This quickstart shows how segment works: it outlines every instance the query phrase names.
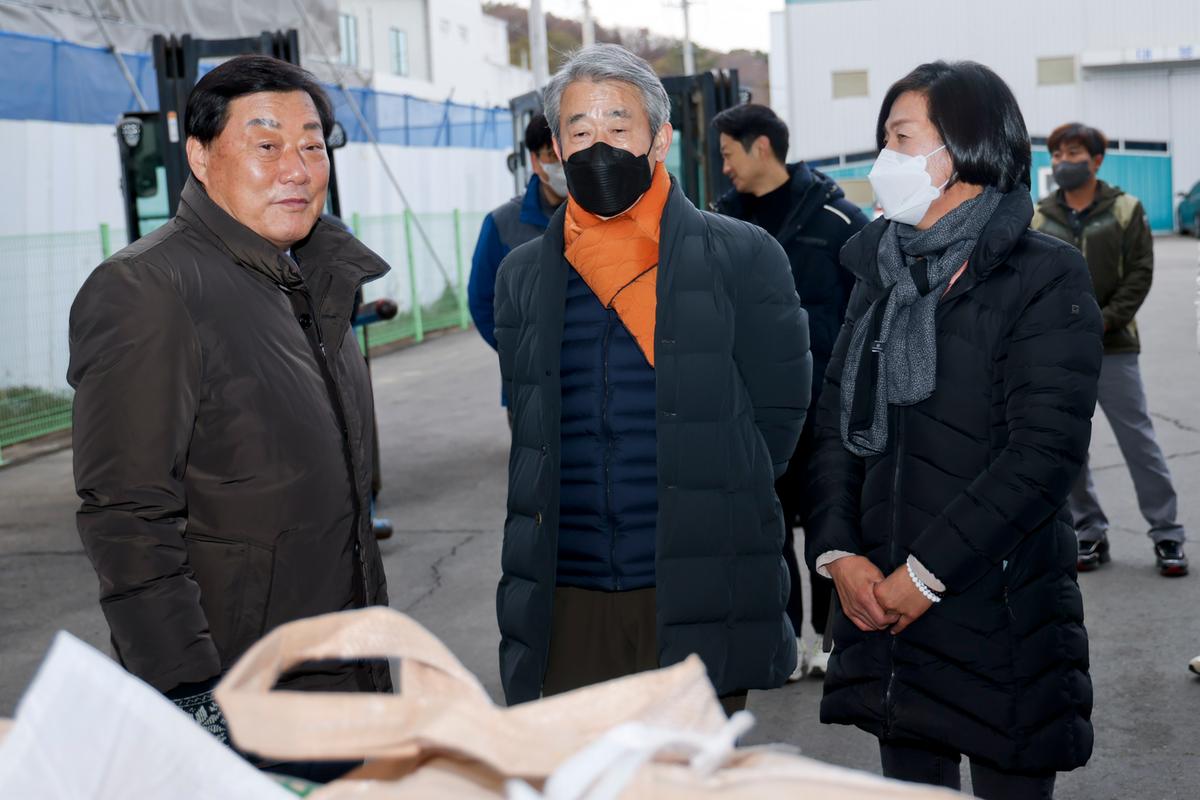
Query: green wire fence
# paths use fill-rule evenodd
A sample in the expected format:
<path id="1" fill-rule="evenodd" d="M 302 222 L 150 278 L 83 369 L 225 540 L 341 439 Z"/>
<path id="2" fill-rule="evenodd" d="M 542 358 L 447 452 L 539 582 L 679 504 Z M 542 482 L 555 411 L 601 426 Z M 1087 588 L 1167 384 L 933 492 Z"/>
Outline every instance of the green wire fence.
<path id="1" fill-rule="evenodd" d="M 66 382 L 68 354 L 68 315 L 73 298 L 96 265 L 126 244 L 126 231 L 101 225 L 98 230 L 25 236 L 0 236 L 0 465 L 5 460 L 3 448 L 70 428 L 72 393 Z M 430 332 L 470 326 L 467 304 L 467 278 L 470 268 L 469 260 L 485 213 L 456 211 L 446 213 L 406 214 L 378 216 L 353 215 L 349 222 L 358 237 L 392 266 L 390 274 L 364 288 L 365 300 L 387 298 L 396 302 L 400 311 L 394 319 L 369 326 L 367 337 L 372 348 L 404 341 L 421 342 Z M 416 230 L 418 220 L 429 238 L 429 248 Z"/>

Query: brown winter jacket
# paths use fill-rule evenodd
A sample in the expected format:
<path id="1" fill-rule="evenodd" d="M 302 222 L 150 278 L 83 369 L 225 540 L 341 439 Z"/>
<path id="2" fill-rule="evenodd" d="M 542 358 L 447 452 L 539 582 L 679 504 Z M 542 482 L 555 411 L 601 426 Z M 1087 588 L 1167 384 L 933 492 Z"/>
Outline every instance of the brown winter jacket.
<path id="1" fill-rule="evenodd" d="M 1153 243 L 1150 226 L 1140 201 L 1118 188 L 1099 181 L 1094 203 L 1075 222 L 1059 191 L 1041 200 L 1031 225 L 1035 229 L 1069 243 L 1081 250 L 1088 264 L 1105 327 L 1104 346 L 1106 354 L 1139 353 L 1140 345 L 1135 316 L 1150 290 L 1153 274 Z"/>
<path id="2" fill-rule="evenodd" d="M 386 585 L 369 513 L 374 426 L 369 375 L 349 322 L 359 285 L 386 272 L 388 265 L 348 233 L 322 220 L 292 251 L 300 271 L 279 250 L 225 213 L 193 178 L 185 186 L 176 218 L 99 265 L 80 291 L 71 310 L 69 382 L 76 388 L 73 438 L 79 533 L 100 580 L 100 598 L 117 656 L 126 668 L 161 691 L 216 678 L 264 633 L 289 620 L 387 601 Z M 390 686 L 385 668 L 336 666 L 297 672 L 284 679 L 285 688 L 384 689 Z"/>

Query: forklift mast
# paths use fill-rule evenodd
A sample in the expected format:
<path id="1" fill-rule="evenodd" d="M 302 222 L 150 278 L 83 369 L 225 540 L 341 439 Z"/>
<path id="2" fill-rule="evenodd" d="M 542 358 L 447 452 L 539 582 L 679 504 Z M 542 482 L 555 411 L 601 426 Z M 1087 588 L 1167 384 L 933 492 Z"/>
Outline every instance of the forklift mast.
<path id="1" fill-rule="evenodd" d="M 122 185 L 129 242 L 134 241 L 169 220 L 176 212 L 182 190 L 190 174 L 186 155 L 183 117 L 189 95 L 199 78 L 201 61 L 205 59 L 225 59 L 244 54 L 262 54 L 299 65 L 300 57 L 297 30 L 262 32 L 259 36 L 229 39 L 198 39 L 186 34 L 181 37 L 154 35 L 152 45 L 160 109 L 153 111 L 128 113 L 118 122 L 118 139 L 122 168 Z M 345 142 L 344 132 L 337 125 L 330 139 L 330 178 L 326 211 L 340 217 L 340 207 L 332 150 Z"/>
<path id="2" fill-rule="evenodd" d="M 731 188 L 731 183 L 722 171 L 719 138 L 711 126 L 712 119 L 720 112 L 744 102 L 740 92 L 737 70 L 716 70 L 689 76 L 672 76 L 661 79 L 671 102 L 670 121 L 674 130 L 674 138 L 666 163 L 667 168 L 676 178 L 685 194 L 698 208 L 709 209 L 724 192 Z M 523 191 L 530 174 L 528 155 L 524 146 L 524 130 L 531 118 L 543 108 L 541 92 L 531 92 L 510 100 L 513 129 L 513 151 L 508 157 L 508 167 L 514 178 L 514 186 L 518 195 Z"/>

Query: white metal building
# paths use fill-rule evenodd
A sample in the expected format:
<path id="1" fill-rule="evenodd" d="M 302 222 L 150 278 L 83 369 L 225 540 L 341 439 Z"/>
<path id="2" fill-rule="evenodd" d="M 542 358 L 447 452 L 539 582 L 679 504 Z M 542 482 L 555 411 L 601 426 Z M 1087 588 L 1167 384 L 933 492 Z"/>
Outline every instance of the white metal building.
<path id="1" fill-rule="evenodd" d="M 789 0 L 784 11 L 773 14 L 770 71 L 772 105 L 791 127 L 791 158 L 851 157 L 873 151 L 876 116 L 889 85 L 920 63 L 936 59 L 980 61 L 996 70 L 1011 86 L 1023 110 L 1035 144 L 1063 122 L 1081 121 L 1099 128 L 1115 143 L 1113 165 L 1121 165 L 1119 184 L 1158 196 L 1156 229 L 1170 212 L 1170 197 L 1200 181 L 1200 3 L 1195 0 L 1055 0 L 1009 0 L 1003 3 L 979 0 Z M 1035 147 L 1035 168 L 1046 170 L 1044 148 Z"/>
<path id="2" fill-rule="evenodd" d="M 482 12 L 480 0 L 338 0 L 338 13 L 342 63 L 356 69 L 363 84 L 381 91 L 437 100 L 452 98 L 455 102 L 491 106 L 507 106 L 509 99 L 533 89 L 532 71 L 510 65 L 506 22 Z"/>

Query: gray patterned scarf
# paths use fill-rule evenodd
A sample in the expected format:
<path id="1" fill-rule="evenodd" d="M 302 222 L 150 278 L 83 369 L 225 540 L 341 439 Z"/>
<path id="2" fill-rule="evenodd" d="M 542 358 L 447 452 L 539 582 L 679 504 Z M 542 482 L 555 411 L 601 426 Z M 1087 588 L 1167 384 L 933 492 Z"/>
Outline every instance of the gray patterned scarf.
<path id="1" fill-rule="evenodd" d="M 950 281 L 968 259 L 982 231 L 999 204 L 1003 194 L 990 186 L 980 195 L 957 206 L 924 232 L 904 223 L 889 223 L 880 242 L 877 261 L 879 286 L 884 292 L 855 326 L 845 360 L 841 386 L 841 436 L 848 451 L 863 457 L 884 453 L 888 442 L 888 406 L 917 404 L 933 394 L 936 379 L 937 353 L 935 324 L 937 306 Z"/>

